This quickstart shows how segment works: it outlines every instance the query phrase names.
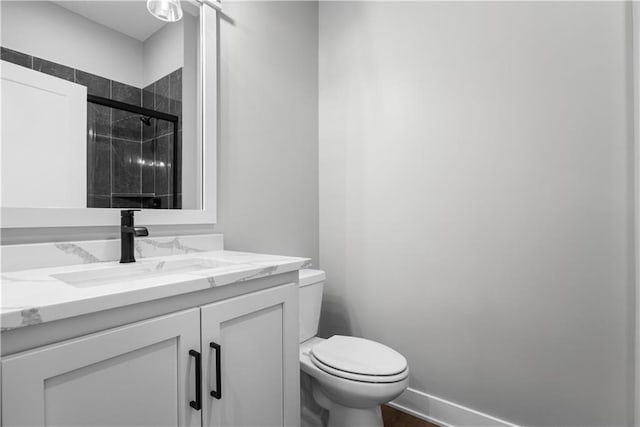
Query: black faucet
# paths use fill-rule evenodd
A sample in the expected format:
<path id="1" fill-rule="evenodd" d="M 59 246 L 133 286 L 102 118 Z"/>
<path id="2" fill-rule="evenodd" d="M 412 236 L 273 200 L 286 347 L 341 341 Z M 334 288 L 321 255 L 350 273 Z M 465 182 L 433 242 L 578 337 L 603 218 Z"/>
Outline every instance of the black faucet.
<path id="1" fill-rule="evenodd" d="M 134 237 L 142 237 L 150 235 L 146 227 L 134 227 L 134 212 L 140 209 L 135 210 L 121 210 L 121 256 L 120 263 L 126 263 L 135 262 L 134 251 Z"/>

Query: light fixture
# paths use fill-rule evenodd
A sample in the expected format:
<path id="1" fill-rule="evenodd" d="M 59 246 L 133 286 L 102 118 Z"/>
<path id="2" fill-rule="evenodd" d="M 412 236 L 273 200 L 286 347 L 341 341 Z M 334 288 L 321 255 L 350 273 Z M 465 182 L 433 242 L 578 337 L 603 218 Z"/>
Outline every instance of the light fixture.
<path id="1" fill-rule="evenodd" d="M 147 0 L 147 9 L 151 14 L 162 21 L 173 22 L 179 21 L 183 17 L 183 12 L 180 4 L 180 0 Z"/>

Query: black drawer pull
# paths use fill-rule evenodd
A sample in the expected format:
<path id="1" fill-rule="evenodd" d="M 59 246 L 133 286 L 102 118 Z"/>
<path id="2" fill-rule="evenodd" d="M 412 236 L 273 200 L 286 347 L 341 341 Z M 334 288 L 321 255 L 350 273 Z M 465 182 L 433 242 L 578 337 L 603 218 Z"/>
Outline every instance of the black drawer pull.
<path id="1" fill-rule="evenodd" d="M 189 350 L 189 355 L 195 357 L 195 391 L 196 401 L 190 401 L 190 406 L 196 410 L 201 410 L 202 396 L 201 366 L 201 354 L 194 350 Z"/>
<path id="2" fill-rule="evenodd" d="M 221 349 L 220 345 L 214 342 L 210 342 L 210 347 L 216 351 L 216 390 L 212 390 L 210 393 L 211 396 L 217 399 L 221 399 Z"/>

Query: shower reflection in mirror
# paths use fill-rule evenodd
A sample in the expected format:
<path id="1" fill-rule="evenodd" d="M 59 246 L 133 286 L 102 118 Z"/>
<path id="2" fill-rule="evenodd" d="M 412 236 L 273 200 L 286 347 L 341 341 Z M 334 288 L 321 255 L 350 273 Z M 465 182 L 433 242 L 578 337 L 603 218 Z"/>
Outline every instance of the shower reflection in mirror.
<path id="1" fill-rule="evenodd" d="M 182 112 L 181 99 L 181 68 L 142 89 L 126 87 L 129 103 L 110 98 L 89 95 L 87 110 L 87 206 L 97 208 L 103 207 L 122 208 L 181 208 L 180 158 L 182 133 L 180 126 Z"/>

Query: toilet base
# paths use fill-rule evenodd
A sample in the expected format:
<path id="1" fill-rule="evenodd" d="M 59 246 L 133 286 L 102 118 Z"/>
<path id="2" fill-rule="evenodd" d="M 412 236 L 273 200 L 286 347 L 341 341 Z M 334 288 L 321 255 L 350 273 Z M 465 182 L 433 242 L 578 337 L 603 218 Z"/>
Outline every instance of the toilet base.
<path id="1" fill-rule="evenodd" d="M 330 411 L 329 416 L 328 427 L 383 427 L 383 423 L 379 406 L 373 408 L 363 409 L 349 408 L 339 405 L 335 405 Z"/>
<path id="2" fill-rule="evenodd" d="M 314 399 L 321 407 L 329 411 L 329 417 L 327 427 L 383 427 L 383 423 L 380 406 L 376 406 L 369 408 L 352 408 L 341 405 L 332 400 L 326 395 L 317 381 L 313 378 L 312 383 L 312 390 Z"/>

